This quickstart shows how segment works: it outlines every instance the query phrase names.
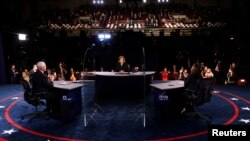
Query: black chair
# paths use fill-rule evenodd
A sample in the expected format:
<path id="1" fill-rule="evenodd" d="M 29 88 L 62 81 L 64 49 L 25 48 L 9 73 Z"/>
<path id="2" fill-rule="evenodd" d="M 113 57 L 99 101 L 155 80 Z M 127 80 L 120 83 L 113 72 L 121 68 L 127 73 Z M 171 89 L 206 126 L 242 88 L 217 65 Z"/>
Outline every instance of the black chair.
<path id="1" fill-rule="evenodd" d="M 45 102 L 41 98 L 45 96 L 45 92 L 43 93 L 33 93 L 29 82 L 25 80 L 23 80 L 22 83 L 24 91 L 24 95 L 23 96 L 25 101 L 29 104 L 34 106 L 35 107 L 35 111 L 34 112 L 22 115 L 21 118 L 22 119 L 28 118 L 28 122 L 31 122 L 33 119 L 38 118 L 47 118 L 47 112 L 45 111 L 40 111 L 38 110 L 38 106 L 45 106 Z"/>
<path id="2" fill-rule="evenodd" d="M 197 107 L 209 102 L 212 96 L 211 91 L 213 90 L 213 86 L 215 82 L 215 79 L 213 78 L 202 78 L 198 80 L 197 79 L 197 84 L 195 89 L 185 89 L 183 96 L 184 96 L 185 100 L 185 107 L 189 107 L 189 111 L 188 109 L 185 113 L 189 118 L 190 119 L 196 118 L 200 118 L 204 119 L 207 123 L 210 123 L 212 119 L 212 118 L 209 114 L 203 113 L 197 111 Z M 190 110 L 191 109 L 193 110 Z"/>

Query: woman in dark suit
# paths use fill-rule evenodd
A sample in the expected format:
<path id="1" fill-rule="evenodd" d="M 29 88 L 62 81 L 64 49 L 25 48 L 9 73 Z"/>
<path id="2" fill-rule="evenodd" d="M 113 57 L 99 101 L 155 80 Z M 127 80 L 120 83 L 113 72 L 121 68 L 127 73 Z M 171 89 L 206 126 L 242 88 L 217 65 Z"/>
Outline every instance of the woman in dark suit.
<path id="1" fill-rule="evenodd" d="M 201 72 L 200 65 L 198 64 L 193 64 L 191 68 L 190 74 L 184 81 L 184 88 L 189 90 L 196 91 L 197 89 L 197 84 L 198 80 L 202 78 L 201 76 Z M 181 112 L 182 113 L 188 111 L 192 111 L 194 110 L 192 105 L 187 104 L 188 102 L 187 96 L 189 95 L 185 95 L 183 99 L 183 107 L 184 107 Z"/>
<path id="2" fill-rule="evenodd" d="M 121 55 L 122 56 L 119 56 L 117 65 L 116 66 L 116 71 L 119 72 L 128 72 L 129 70 L 129 66 L 126 62 L 125 57 Z"/>

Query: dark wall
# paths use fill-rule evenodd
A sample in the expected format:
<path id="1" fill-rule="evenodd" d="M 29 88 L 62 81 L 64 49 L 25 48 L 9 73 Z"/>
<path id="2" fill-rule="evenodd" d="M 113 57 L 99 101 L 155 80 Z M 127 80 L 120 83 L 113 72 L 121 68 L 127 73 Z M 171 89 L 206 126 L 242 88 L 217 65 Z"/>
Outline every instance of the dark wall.
<path id="1" fill-rule="evenodd" d="M 5 73 L 6 70 L 5 65 L 4 54 L 3 50 L 2 37 L 1 32 L 0 34 L 0 84 L 6 84 L 7 83 L 6 72 Z"/>
<path id="2" fill-rule="evenodd" d="M 75 1 L 69 0 L 36 0 L 37 2 L 38 7 L 37 7 L 39 12 L 47 8 L 47 7 L 51 7 L 68 8 L 73 9 L 78 7 L 83 4 L 92 4 L 92 0 L 73 0 Z M 194 4 L 198 6 L 219 6 L 227 8 L 230 8 L 231 6 L 231 1 L 229 0 L 169 0 L 169 3 L 177 3 L 186 4 L 190 6 L 190 7 L 194 6 Z M 106 5 L 110 5 L 117 4 L 118 2 L 118 0 L 104 0 L 104 1 Z M 147 0 L 147 3 L 151 4 L 152 3 L 157 3 L 157 0 Z M 127 2 L 131 2 L 133 3 L 137 0 L 129 0 L 131 1 L 127 1 Z M 142 3 L 142 0 L 138 0 L 137 3 Z M 125 4 L 126 2 L 125 0 L 124 1 Z"/>
<path id="3" fill-rule="evenodd" d="M 39 37 L 39 46 L 42 52 L 34 56 L 40 56 L 47 60 L 52 67 L 55 67 L 59 61 L 63 61 L 69 66 L 67 67 L 73 66 L 81 69 L 81 64 L 84 53 L 88 47 L 94 48 L 89 52 L 86 61 L 86 67 L 90 70 L 100 70 L 101 66 L 107 71 L 114 69 L 119 55 L 126 55 L 126 61 L 132 66 L 141 66 L 142 62 L 142 48 L 145 48 L 147 66 L 147 70 L 159 70 L 166 66 L 171 68 L 173 64 L 177 64 L 178 68 L 182 66 L 188 67 L 187 59 L 191 59 L 192 63 L 198 59 L 213 67 L 215 57 L 213 56 L 214 48 L 217 47 L 222 51 L 232 50 L 232 52 L 226 52 L 226 56 L 223 57 L 230 62 L 236 59 L 238 54 L 235 51 L 236 47 L 229 39 L 227 31 L 221 30 L 212 30 L 210 31 L 199 31 L 205 33 L 199 34 L 194 34 L 190 36 L 170 35 L 172 36 L 160 36 L 156 37 L 152 36 L 147 37 L 143 33 L 128 31 L 118 33 L 112 36 L 111 40 L 100 42 L 97 38 L 97 36 L 92 36 L 82 33 L 80 37 L 64 37 L 66 36 L 57 37 L 53 35 L 44 34 Z M 181 51 L 183 58 L 178 58 L 177 54 Z"/>

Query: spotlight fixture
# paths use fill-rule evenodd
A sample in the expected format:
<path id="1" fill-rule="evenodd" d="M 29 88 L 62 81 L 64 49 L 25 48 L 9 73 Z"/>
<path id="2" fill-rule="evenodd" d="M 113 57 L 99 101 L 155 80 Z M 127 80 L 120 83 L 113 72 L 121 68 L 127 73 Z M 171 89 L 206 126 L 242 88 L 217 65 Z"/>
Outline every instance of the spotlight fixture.
<path id="1" fill-rule="evenodd" d="M 107 40 L 111 38 L 111 34 L 109 33 L 102 33 L 98 34 L 98 39 L 101 41 Z"/>
<path id="2" fill-rule="evenodd" d="M 27 39 L 27 35 L 22 33 L 18 34 L 18 39 L 21 41 L 26 41 Z"/>

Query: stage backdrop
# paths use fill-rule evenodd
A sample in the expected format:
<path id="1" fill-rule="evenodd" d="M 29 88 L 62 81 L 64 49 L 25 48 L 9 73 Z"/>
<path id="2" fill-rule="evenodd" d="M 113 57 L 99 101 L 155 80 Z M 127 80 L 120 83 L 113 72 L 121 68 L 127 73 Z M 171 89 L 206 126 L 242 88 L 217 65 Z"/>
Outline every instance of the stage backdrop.
<path id="1" fill-rule="evenodd" d="M 2 37 L 0 32 L 0 84 L 6 84 L 7 83 L 5 69 L 4 55 L 3 50 Z"/>

